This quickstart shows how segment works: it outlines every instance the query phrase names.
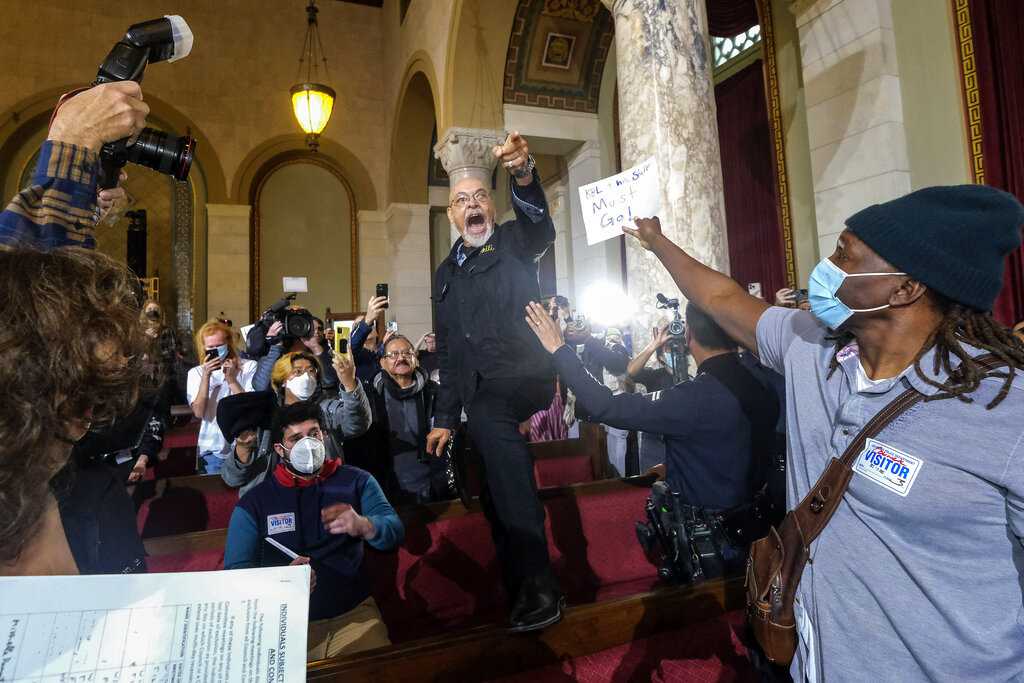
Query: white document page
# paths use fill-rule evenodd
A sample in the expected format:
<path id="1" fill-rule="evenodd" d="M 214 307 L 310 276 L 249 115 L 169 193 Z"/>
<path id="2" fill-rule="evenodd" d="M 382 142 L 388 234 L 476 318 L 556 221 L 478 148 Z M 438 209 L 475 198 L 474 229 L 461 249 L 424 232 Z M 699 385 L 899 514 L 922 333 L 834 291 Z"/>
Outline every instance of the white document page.
<path id="1" fill-rule="evenodd" d="M 296 566 L 205 572 L 114 575 L 0 578 L 0 682 L 99 682 L 300 681 L 305 679 L 310 567 Z"/>

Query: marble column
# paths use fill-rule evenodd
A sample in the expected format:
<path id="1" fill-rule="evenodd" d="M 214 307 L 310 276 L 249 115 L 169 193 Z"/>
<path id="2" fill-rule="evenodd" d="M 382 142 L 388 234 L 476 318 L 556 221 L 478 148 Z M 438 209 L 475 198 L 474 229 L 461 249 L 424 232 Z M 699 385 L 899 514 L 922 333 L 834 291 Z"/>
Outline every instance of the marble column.
<path id="1" fill-rule="evenodd" d="M 434 147 L 434 157 L 440 160 L 449 177 L 451 187 L 466 177 L 478 179 L 486 187 L 490 187 L 491 179 L 497 162 L 492 153 L 492 148 L 504 141 L 504 133 L 491 129 L 477 129 L 458 127 L 452 127 L 447 130 Z M 453 226 L 452 231 L 452 244 L 459 238 Z"/>
<path id="2" fill-rule="evenodd" d="M 662 188 L 661 224 L 666 235 L 695 258 L 720 271 L 728 272 L 728 255 L 719 148 L 711 62 L 703 0 L 601 0 L 611 10 L 615 23 L 622 165 L 626 169 L 652 156 L 657 159 Z M 643 250 L 631 237 L 627 239 L 627 279 L 629 295 L 638 303 L 634 343 L 644 344 L 648 340 L 650 327 L 659 314 L 652 305 L 658 291 L 672 297 L 679 293 L 670 277 L 654 256 Z"/>

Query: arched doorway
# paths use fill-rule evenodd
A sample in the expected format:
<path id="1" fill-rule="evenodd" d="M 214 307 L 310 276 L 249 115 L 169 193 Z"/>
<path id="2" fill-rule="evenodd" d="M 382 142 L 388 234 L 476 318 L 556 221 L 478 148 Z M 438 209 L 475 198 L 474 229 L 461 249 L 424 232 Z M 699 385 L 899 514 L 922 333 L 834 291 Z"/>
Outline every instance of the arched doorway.
<path id="1" fill-rule="evenodd" d="M 265 165 L 254 182 L 251 263 L 252 282 L 251 309 L 252 319 L 283 296 L 282 277 L 307 277 L 309 292 L 300 295 L 296 302 L 322 318 L 327 308 L 337 311 L 357 310 L 358 278 L 356 200 L 348 181 L 330 161 L 320 155 L 299 153 L 275 158 Z"/>

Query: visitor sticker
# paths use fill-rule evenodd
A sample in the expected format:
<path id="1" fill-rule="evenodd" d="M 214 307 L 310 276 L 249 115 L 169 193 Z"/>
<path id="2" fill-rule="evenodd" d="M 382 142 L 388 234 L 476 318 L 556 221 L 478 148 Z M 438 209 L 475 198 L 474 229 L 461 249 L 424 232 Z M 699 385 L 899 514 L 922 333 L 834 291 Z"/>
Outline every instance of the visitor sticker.
<path id="1" fill-rule="evenodd" d="M 874 439 L 867 439 L 864 449 L 854 465 L 854 471 L 866 477 L 876 483 L 904 497 L 908 494 L 923 464 L 922 460 Z"/>
<path id="2" fill-rule="evenodd" d="M 267 525 L 268 535 L 296 531 L 295 513 L 280 513 L 282 514 L 268 515 L 267 520 Z"/>
<path id="3" fill-rule="evenodd" d="M 622 227 L 635 227 L 634 218 L 654 217 L 660 212 L 660 181 L 656 158 L 652 156 L 634 167 L 616 175 L 580 187 L 579 192 L 583 219 L 586 231 L 588 246 L 622 235 Z"/>

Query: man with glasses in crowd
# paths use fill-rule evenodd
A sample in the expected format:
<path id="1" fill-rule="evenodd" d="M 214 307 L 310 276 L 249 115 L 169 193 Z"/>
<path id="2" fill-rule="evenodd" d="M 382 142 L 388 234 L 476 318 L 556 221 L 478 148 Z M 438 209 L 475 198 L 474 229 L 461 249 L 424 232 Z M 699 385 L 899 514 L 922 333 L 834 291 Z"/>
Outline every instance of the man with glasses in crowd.
<path id="1" fill-rule="evenodd" d="M 440 386 L 434 426 L 427 439 L 427 452 L 442 456 L 464 408 L 468 417 L 468 433 L 480 454 L 484 472 L 483 508 L 489 521 L 511 606 L 510 626 L 513 631 L 528 631 L 550 626 L 561 619 L 562 597 L 550 565 L 544 526 L 544 509 L 537 497 L 533 465 L 525 439 L 517 428 L 520 423 L 550 404 L 554 377 L 550 358 L 526 324 L 523 313 L 528 302 L 540 300 L 537 262 L 554 241 L 555 231 L 526 140 L 514 132 L 492 151 L 511 176 L 510 191 L 515 220 L 495 226 L 496 211 L 489 189 L 476 178 L 463 178 L 453 183 L 447 215 L 461 236 L 437 271 L 434 286 L 436 345 L 440 368 Z"/>
<path id="2" fill-rule="evenodd" d="M 367 388 L 372 416 L 370 431 L 355 443 L 365 443 L 365 452 L 378 462 L 378 469 L 388 472 L 382 482 L 389 498 L 399 503 L 426 503 L 453 497 L 448 485 L 447 462 L 444 457 L 432 458 L 426 452 L 427 437 L 433 421 L 438 391 L 438 386 L 419 365 L 417 353 L 410 339 L 395 333 L 385 342 L 379 362 L 379 371 Z"/>

